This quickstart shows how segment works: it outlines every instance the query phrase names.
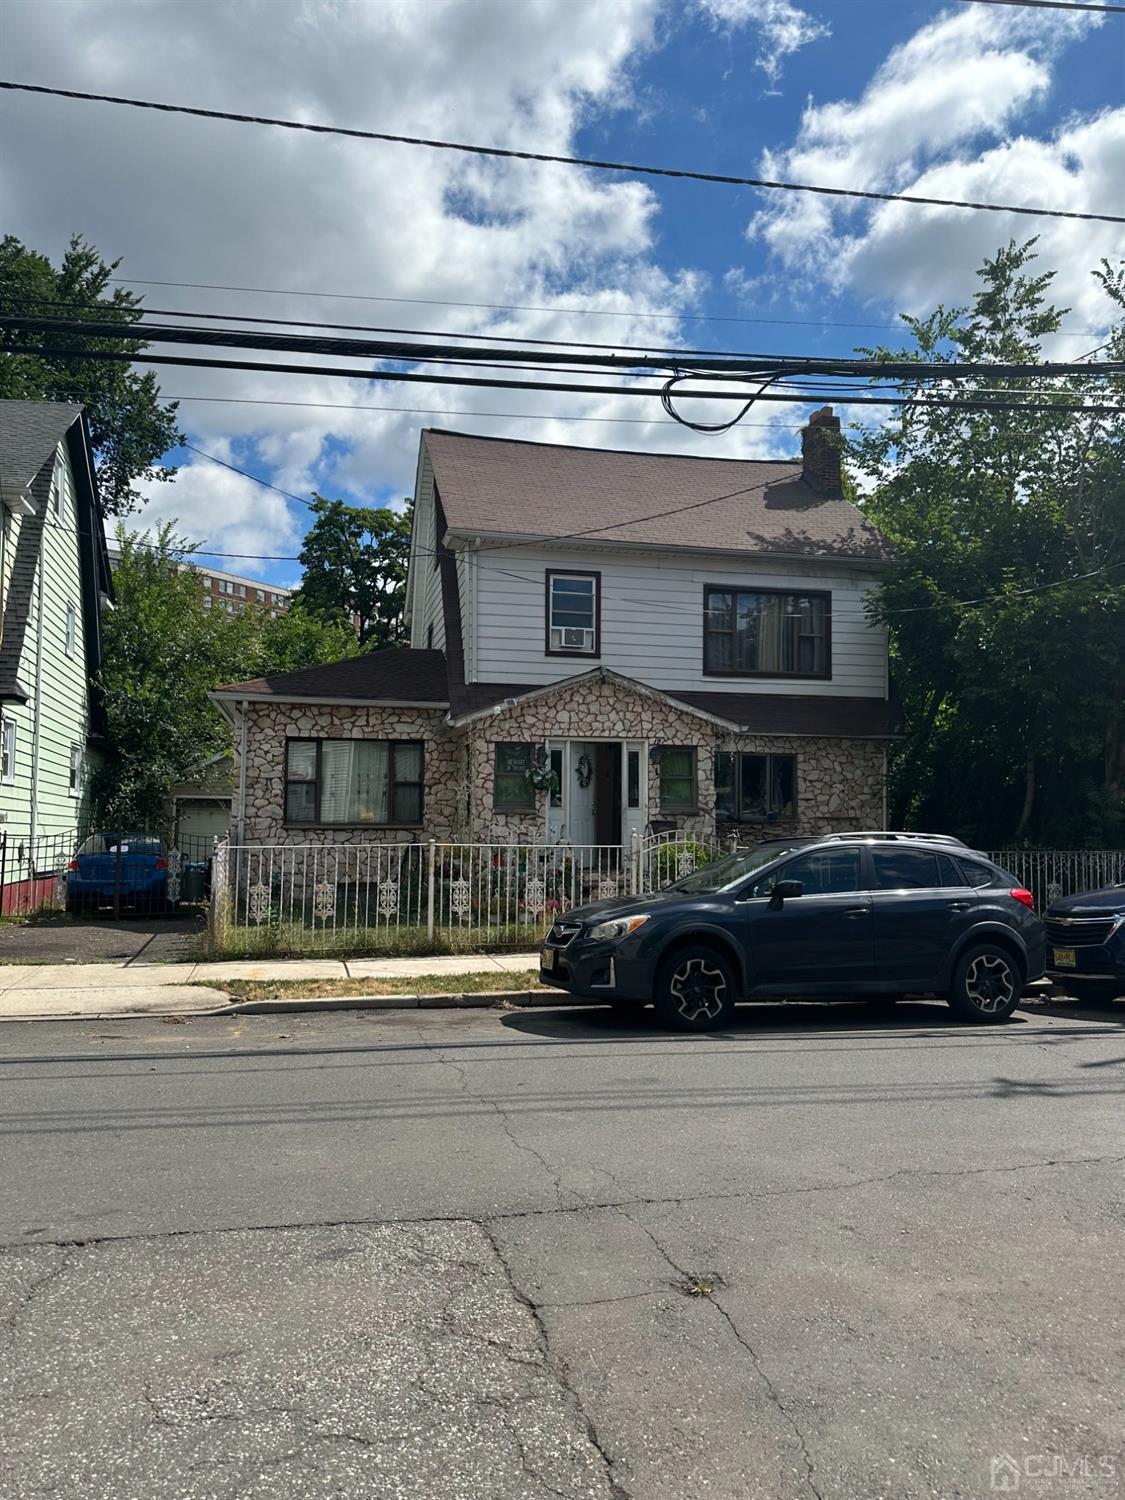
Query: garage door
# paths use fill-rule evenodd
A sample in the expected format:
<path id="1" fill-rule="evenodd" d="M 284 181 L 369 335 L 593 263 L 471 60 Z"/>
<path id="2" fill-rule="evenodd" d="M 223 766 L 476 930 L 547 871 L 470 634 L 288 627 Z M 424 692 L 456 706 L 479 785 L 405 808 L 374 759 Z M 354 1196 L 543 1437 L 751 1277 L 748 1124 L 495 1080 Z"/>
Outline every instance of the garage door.
<path id="1" fill-rule="evenodd" d="M 231 810 L 230 799 L 200 799 L 181 799 L 178 805 L 177 841 L 186 854 L 210 845 L 215 837 L 226 837 L 229 831 Z"/>

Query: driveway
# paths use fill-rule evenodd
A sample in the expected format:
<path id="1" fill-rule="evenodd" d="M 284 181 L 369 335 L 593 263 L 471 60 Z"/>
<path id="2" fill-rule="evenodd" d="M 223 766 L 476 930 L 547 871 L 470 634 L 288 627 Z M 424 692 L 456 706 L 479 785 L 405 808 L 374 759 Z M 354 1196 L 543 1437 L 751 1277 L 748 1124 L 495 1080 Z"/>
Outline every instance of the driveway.
<path id="1" fill-rule="evenodd" d="M 202 916 L 196 913 L 190 915 L 125 917 L 115 921 L 107 917 L 75 917 L 61 912 L 22 923 L 0 922 L 0 964 L 121 962 L 135 959 L 144 962 L 186 961 L 197 957 L 204 926 Z"/>
<path id="2" fill-rule="evenodd" d="M 1125 1035 L 1119 1025 L 1036 1007 L 1002 1028 L 960 1027 L 945 1006 L 916 1004 L 877 1020 L 857 1006 L 746 1007 L 726 1033 L 685 1039 L 599 1011 L 415 1012 L 0 1026 L 5 1171 L 0 1186 L 0 1493 L 155 1500 L 279 1500 L 279 1496 L 467 1500 L 873 1500 L 985 1500 L 997 1484 L 1051 1500 L 1119 1496 L 1125 1467 L 1122 1163 L 1125 1159 Z"/>

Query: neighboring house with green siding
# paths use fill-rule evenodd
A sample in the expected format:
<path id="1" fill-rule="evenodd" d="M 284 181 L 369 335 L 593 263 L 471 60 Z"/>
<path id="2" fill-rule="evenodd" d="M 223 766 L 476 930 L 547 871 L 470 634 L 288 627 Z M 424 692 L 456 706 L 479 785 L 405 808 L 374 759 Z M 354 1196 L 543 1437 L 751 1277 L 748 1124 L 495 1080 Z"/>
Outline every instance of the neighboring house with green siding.
<path id="1" fill-rule="evenodd" d="M 88 428 L 81 407 L 64 403 L 0 400 L 0 910 L 23 908 L 46 896 L 61 866 L 64 870 L 73 838 L 86 821 L 90 772 L 103 740 L 104 724 L 93 681 L 101 666 L 101 612 L 113 598 Z"/>

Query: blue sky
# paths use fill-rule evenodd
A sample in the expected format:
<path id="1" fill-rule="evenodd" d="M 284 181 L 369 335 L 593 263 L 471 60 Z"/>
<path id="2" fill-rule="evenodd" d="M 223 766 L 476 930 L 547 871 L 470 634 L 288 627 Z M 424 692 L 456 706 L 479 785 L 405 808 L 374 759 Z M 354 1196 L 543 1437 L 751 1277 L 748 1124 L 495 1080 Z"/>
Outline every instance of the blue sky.
<path id="1" fill-rule="evenodd" d="M 474 141 L 885 189 L 1125 213 L 1125 17 L 914 0 L 325 0 L 135 5 L 128 0 L 60 0 L 7 7 L 5 46 L 8 76 L 57 85 Z M 123 262 L 123 277 L 275 289 L 267 293 L 138 286 L 151 306 L 560 339 L 840 355 L 895 334 L 879 324 L 971 295 L 975 265 L 1009 237 L 1038 232 L 1062 302 L 1074 307 L 1058 352 L 1085 353 L 1110 314 L 1088 275 L 1101 256 L 1124 253 L 1118 228 L 888 205 L 879 206 L 474 159 L 8 94 L 1 103 L 0 178 L 8 230 L 55 256 L 75 230 Z M 410 492 L 420 426 L 430 425 L 552 441 L 755 457 L 794 452 L 801 408 L 759 408 L 730 436 L 705 438 L 669 423 L 646 403 L 611 397 L 535 397 L 300 376 L 164 371 L 164 392 L 185 397 L 181 420 L 191 442 L 290 491 L 382 503 Z M 217 551 L 293 556 L 307 521 L 303 507 L 185 451 L 177 481 L 154 488 L 138 524 L 177 517 L 183 533 Z M 294 564 L 215 559 L 216 565 L 292 582 Z"/>

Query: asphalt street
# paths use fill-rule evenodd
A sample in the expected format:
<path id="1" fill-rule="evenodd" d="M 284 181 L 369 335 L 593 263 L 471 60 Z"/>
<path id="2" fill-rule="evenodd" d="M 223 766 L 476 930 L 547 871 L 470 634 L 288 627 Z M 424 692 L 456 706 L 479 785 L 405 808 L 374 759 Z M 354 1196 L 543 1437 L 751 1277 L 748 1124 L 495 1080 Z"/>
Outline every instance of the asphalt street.
<path id="1" fill-rule="evenodd" d="M 726 1033 L 683 1039 L 600 1011 L 418 1012 L 0 1025 L 0 1496 L 80 1500 L 271 1500 L 275 1497 L 717 1500 L 974 1500 L 1002 1489 L 1049 1497 L 1125 1495 L 1125 1320 L 1120 1287 L 1125 1254 L 1125 1033 L 1119 1013 L 1032 1007 L 1001 1028 L 962 1028 L 935 1002 L 880 1016 L 856 1006 L 748 1006 Z"/>

